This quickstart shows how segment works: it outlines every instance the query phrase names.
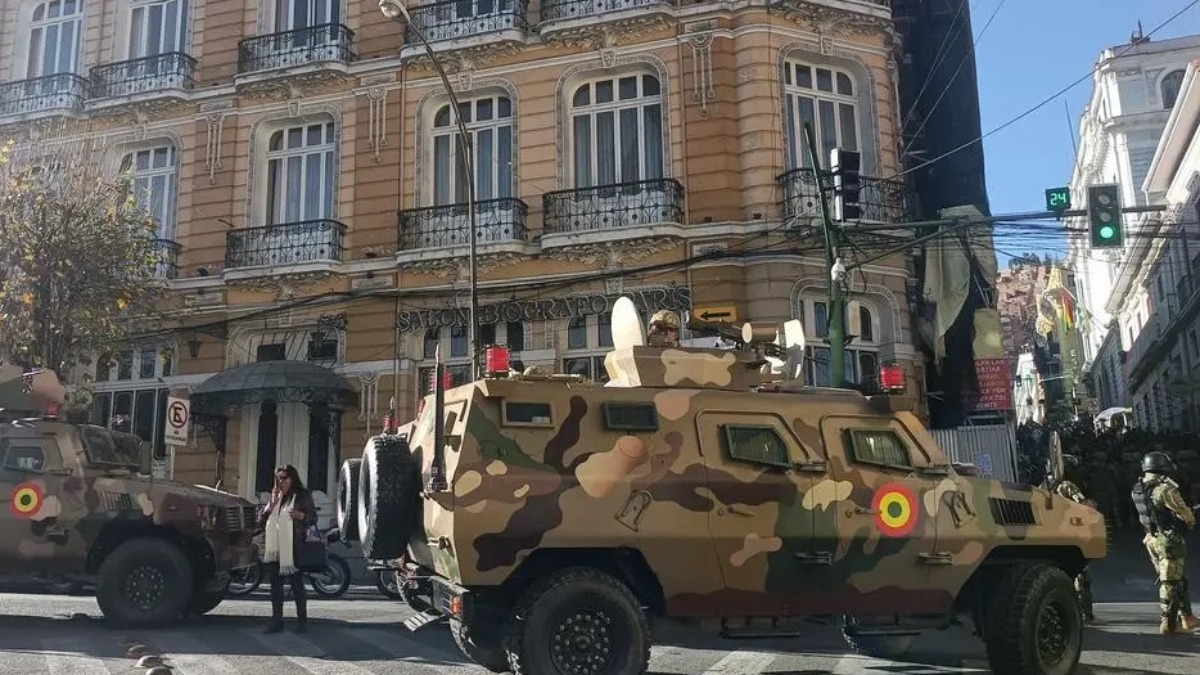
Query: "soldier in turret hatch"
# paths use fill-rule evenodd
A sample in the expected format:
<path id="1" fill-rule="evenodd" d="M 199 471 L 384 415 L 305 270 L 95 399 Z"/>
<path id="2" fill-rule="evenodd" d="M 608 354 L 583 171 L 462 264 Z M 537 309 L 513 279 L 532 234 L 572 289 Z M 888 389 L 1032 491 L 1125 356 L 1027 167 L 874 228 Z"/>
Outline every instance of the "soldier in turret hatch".
<path id="1" fill-rule="evenodd" d="M 659 347 L 679 347 L 680 318 L 675 312 L 668 310 L 659 310 L 653 314 L 650 320 L 647 341 L 648 346 Z"/>

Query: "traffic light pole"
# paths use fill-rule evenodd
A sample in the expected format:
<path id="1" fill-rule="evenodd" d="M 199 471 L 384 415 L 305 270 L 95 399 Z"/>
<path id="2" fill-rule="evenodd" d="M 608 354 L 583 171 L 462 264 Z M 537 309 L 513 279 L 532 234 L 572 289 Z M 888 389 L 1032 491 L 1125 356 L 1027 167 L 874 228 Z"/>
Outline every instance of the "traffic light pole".
<path id="1" fill-rule="evenodd" d="M 845 297 L 842 287 L 842 279 L 834 272 L 841 244 L 841 226 L 833 222 L 822 180 L 821 165 L 811 124 L 803 123 L 807 147 L 811 162 L 822 214 L 829 289 L 829 309 L 827 317 L 827 340 L 830 352 L 830 386 L 841 387 L 845 378 Z"/>

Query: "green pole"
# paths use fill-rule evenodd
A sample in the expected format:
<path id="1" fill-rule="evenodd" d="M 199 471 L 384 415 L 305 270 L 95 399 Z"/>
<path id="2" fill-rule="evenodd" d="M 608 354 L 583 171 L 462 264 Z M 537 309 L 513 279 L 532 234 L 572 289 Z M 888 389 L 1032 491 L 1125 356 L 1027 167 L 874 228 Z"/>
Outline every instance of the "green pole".
<path id="1" fill-rule="evenodd" d="M 845 340 L 844 335 L 845 299 L 840 279 L 833 279 L 833 270 L 841 244 L 841 227 L 833 222 L 824 188 L 823 177 L 812 126 L 806 122 L 804 128 L 808 149 L 823 218 L 827 267 L 826 272 L 829 285 L 829 304 L 827 338 L 830 350 L 830 386 L 842 387 L 845 379 Z"/>

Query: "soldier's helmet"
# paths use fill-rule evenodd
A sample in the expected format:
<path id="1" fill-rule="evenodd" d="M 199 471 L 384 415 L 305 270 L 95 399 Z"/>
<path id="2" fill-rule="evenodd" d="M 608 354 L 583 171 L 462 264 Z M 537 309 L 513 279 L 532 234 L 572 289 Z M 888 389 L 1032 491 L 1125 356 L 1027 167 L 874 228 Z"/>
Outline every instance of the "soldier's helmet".
<path id="1" fill-rule="evenodd" d="M 1062 457 L 1064 467 L 1072 469 L 1079 468 L 1080 464 L 1080 460 L 1078 456 L 1071 454 L 1064 454 Z"/>
<path id="2" fill-rule="evenodd" d="M 1143 472 L 1167 473 L 1175 471 L 1175 465 L 1172 459 L 1167 453 L 1159 451 L 1152 451 L 1143 456 L 1141 466 Z"/>
<path id="3" fill-rule="evenodd" d="M 678 330 L 680 326 L 680 320 L 678 316 L 675 312 L 668 310 L 659 310 L 652 315 L 649 322 L 649 327 L 652 329 L 656 327 L 660 327 Z"/>

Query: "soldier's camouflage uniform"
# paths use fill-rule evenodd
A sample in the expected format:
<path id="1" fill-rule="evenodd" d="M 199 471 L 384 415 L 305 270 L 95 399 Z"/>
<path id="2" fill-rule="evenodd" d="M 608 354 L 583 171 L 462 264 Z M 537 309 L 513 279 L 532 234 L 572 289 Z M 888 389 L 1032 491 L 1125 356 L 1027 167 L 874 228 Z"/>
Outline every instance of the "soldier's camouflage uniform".
<path id="1" fill-rule="evenodd" d="M 1154 513 L 1153 522 L 1143 541 L 1155 566 L 1159 580 L 1160 605 L 1162 616 L 1160 631 L 1165 634 L 1191 631 L 1198 623 L 1191 608 L 1185 575 L 1186 557 L 1186 545 L 1183 527 L 1190 528 L 1195 525 L 1195 516 L 1184 500 L 1175 481 L 1164 475 L 1154 472 L 1146 472 L 1142 481 L 1148 495 L 1151 508 Z"/>
<path id="2" fill-rule="evenodd" d="M 1078 594 L 1085 619 L 1090 622 L 1095 621 L 1091 579 L 1086 565 L 1075 578 L 1075 587 Z M 1079 487 L 1069 480 L 1063 479 L 1056 485 L 1054 491 L 1059 495 L 1076 503 L 1094 505 L 1095 503 L 1088 500 Z"/>

